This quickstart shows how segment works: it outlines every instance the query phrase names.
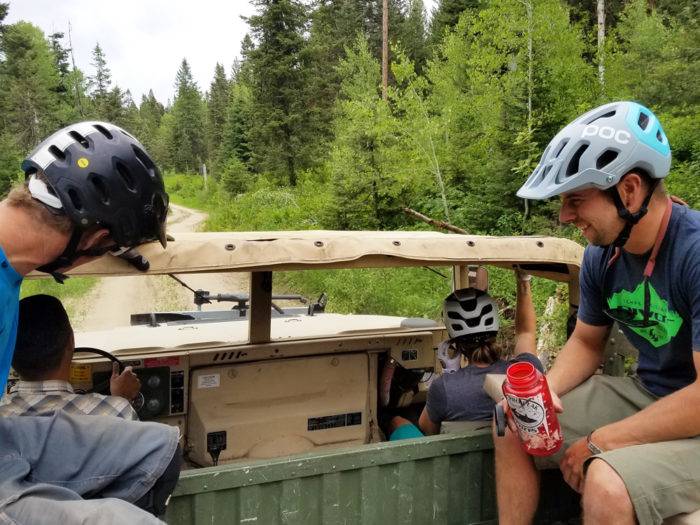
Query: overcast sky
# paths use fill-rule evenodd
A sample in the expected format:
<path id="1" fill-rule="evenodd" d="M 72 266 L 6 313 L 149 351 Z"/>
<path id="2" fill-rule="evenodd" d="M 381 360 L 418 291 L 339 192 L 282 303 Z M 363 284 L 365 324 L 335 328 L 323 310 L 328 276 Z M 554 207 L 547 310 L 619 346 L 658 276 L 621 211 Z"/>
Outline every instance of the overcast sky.
<path id="1" fill-rule="evenodd" d="M 255 11 L 249 2 L 236 0 L 22 0 L 10 0 L 10 9 L 6 24 L 24 19 L 38 26 L 48 35 L 55 32 L 65 32 L 67 48 L 68 26 L 70 21 L 73 47 L 77 67 L 89 76 L 95 72 L 90 64 L 92 50 L 98 41 L 106 56 L 113 82 L 125 90 L 130 89 L 136 103 L 140 103 L 141 95 L 152 89 L 159 100 L 164 103 L 173 97 L 175 76 L 183 57 L 187 59 L 200 89 L 206 91 L 212 79 L 216 62 L 223 63 L 228 76 L 234 59 L 240 55 L 240 43 L 248 28 L 240 16 L 250 16 Z M 427 11 L 431 9 L 436 0 L 424 0 Z"/>

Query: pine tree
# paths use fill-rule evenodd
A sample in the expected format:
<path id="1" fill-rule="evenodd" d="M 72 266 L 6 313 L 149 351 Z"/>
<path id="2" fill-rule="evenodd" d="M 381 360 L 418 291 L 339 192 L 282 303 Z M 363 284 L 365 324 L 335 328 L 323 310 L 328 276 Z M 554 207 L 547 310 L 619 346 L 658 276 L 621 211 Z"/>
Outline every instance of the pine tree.
<path id="1" fill-rule="evenodd" d="M 150 89 L 148 95 L 142 95 L 142 99 L 139 108 L 139 116 L 143 132 L 139 137 L 148 151 L 155 155 L 158 132 L 165 110 L 162 104 L 156 99 L 152 89 Z M 157 159 L 160 163 L 163 159 Z"/>
<path id="2" fill-rule="evenodd" d="M 430 26 L 431 40 L 434 45 L 438 44 L 444 36 L 445 31 L 455 27 L 462 13 L 468 9 L 472 11 L 478 9 L 481 2 L 480 0 L 440 0 L 433 13 Z"/>
<path id="3" fill-rule="evenodd" d="M 176 94 L 172 109 L 172 125 L 169 143 L 169 155 L 174 168 L 180 171 L 192 173 L 197 172 L 206 158 L 205 109 L 201 94 L 192 76 L 191 70 L 187 60 L 183 59 L 176 76 Z"/>
<path id="4" fill-rule="evenodd" d="M 426 28 L 426 20 L 423 0 L 410 0 L 410 4 L 408 9 L 408 13 L 400 29 L 399 44 L 415 67 L 416 71 L 420 74 L 426 62 L 428 55 Z"/>
<path id="5" fill-rule="evenodd" d="M 3 32 L 5 27 L 3 24 L 3 22 L 7 15 L 9 11 L 9 4 L 0 2 L 0 36 L 1 36 Z"/>
<path id="6" fill-rule="evenodd" d="M 92 60 L 91 64 L 95 69 L 95 75 L 90 77 L 91 95 L 97 100 L 106 98 L 107 95 L 111 86 L 111 71 L 107 66 L 106 57 L 98 42 L 93 50 Z"/>
<path id="7" fill-rule="evenodd" d="M 207 120 L 208 158 L 213 161 L 218 158 L 223 136 L 224 128 L 226 121 L 230 90 L 230 85 L 222 65 L 218 63 L 216 63 L 214 78 L 211 84 L 208 96 L 207 113 Z"/>
<path id="8" fill-rule="evenodd" d="M 120 118 L 121 114 L 122 93 L 120 89 L 111 90 L 111 72 L 107 65 L 106 56 L 98 42 L 93 50 L 91 65 L 95 68 L 95 75 L 88 77 L 88 87 L 91 98 L 91 108 L 90 112 L 95 118 L 109 121 L 114 120 L 115 117 Z"/>
<path id="9" fill-rule="evenodd" d="M 254 4 L 258 9 L 258 13 L 248 19 L 252 34 L 258 45 L 246 53 L 252 79 L 253 107 L 252 116 L 253 122 L 249 139 L 254 167 L 261 172 L 268 172 L 285 180 L 292 186 L 296 185 L 298 170 L 309 163 L 304 134 L 307 110 L 305 95 L 306 82 L 304 33 L 307 22 L 306 7 L 297 0 L 255 0 Z"/>
<path id="10" fill-rule="evenodd" d="M 61 124 L 65 110 L 59 97 L 60 81 L 53 54 L 40 29 L 26 22 L 20 22 L 6 26 L 2 36 L 0 49 L 5 58 L 0 65 L 0 130 L 11 134 L 20 151 L 27 151 Z"/>

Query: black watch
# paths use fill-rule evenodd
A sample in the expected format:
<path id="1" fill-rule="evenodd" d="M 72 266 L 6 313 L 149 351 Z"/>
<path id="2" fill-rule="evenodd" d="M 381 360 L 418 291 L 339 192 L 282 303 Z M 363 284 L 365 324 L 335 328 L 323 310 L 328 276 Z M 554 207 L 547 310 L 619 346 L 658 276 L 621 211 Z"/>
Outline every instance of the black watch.
<path id="1" fill-rule="evenodd" d="M 595 431 L 592 431 L 587 435 L 586 440 L 587 446 L 592 455 L 598 455 L 603 453 L 604 451 L 598 446 L 592 442 L 591 438 L 592 434 Z"/>

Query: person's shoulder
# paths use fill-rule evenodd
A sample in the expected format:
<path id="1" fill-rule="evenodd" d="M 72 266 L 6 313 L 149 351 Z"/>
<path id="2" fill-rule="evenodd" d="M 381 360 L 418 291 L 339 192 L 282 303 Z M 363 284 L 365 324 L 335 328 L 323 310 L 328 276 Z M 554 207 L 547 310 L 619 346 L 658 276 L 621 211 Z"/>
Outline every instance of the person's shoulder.
<path id="1" fill-rule="evenodd" d="M 444 389 L 445 385 L 446 378 L 453 375 L 458 372 L 448 373 L 450 374 L 444 373 L 439 375 L 432 381 L 428 390 L 430 394 L 430 392 L 434 392 L 439 389 Z"/>
<path id="2" fill-rule="evenodd" d="M 584 249 L 583 264 L 592 264 L 601 263 L 604 261 L 606 248 L 604 247 L 588 244 Z"/>
<path id="3" fill-rule="evenodd" d="M 540 372 L 544 372 L 544 368 L 541 361 L 536 354 L 529 353 L 522 353 L 513 357 L 508 364 L 516 362 L 527 362 L 531 364 L 537 368 Z"/>
<path id="4" fill-rule="evenodd" d="M 674 237 L 673 241 L 674 250 L 678 256 L 679 249 L 681 251 L 684 259 L 690 259 L 696 261 L 700 260 L 700 211 L 676 204 L 674 204 L 674 215 L 676 222 L 676 226 L 672 230 Z"/>

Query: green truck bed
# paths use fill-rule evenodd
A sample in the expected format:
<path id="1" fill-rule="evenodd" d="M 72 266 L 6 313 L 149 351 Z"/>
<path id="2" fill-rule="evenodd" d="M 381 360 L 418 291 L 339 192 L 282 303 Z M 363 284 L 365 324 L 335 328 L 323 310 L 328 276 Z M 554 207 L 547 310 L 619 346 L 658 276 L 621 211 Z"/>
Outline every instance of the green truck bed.
<path id="1" fill-rule="evenodd" d="M 258 525 L 293 524 L 303 525 L 324 524 L 457 524 L 496 523 L 496 515 L 493 464 L 493 443 L 488 430 L 366 445 L 349 449 L 343 449 L 185 471 L 171 500 L 166 521 L 172 525 L 254 524 Z"/>

